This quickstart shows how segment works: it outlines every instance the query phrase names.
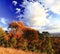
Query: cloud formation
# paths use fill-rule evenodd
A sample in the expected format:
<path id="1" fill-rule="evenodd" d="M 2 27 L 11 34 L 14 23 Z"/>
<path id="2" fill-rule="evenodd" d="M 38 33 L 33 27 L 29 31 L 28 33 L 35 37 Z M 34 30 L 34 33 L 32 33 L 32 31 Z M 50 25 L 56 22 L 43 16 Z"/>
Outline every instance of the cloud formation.
<path id="1" fill-rule="evenodd" d="M 58 0 L 34 0 L 36 1 L 32 0 L 28 0 L 30 1 L 24 0 L 22 4 L 20 6 L 24 8 L 25 8 L 23 13 L 25 13 L 21 15 L 21 13 L 18 17 L 21 21 L 21 17 L 25 17 L 24 18 L 22 21 L 32 28 L 42 31 L 46 31 L 55 32 L 59 32 L 60 30 L 60 25 L 59 27 L 60 20 L 58 24 L 56 21 L 56 24 L 53 20 L 53 16 L 50 16 L 56 14 L 59 15 L 60 15 L 60 2 L 59 4 L 60 0 L 56 1 Z M 16 11 L 19 13 L 21 10 L 20 8 L 20 11 Z M 52 11 L 51 15 L 49 14 L 51 10 L 51 13 Z M 54 13 L 55 14 L 53 14 L 53 13 Z M 50 17 L 47 17 L 48 16 Z M 53 22 L 52 23 L 52 21 L 53 21 Z"/>
<path id="2" fill-rule="evenodd" d="M 44 5 L 47 7 L 53 12 L 57 14 L 60 14 L 60 0 L 43 0 Z"/>
<path id="3" fill-rule="evenodd" d="M 20 10 L 20 8 L 16 8 L 16 13 L 20 13 L 21 8 Z"/>
<path id="4" fill-rule="evenodd" d="M 7 25 L 9 21 L 7 21 L 9 20 L 3 17 L 0 17 L 0 27 L 1 27 L 5 30 L 7 30 L 8 25 Z"/>
<path id="5" fill-rule="evenodd" d="M 0 22 L 3 24 L 7 24 L 7 19 L 3 18 L 0 18 Z"/>
<path id="6" fill-rule="evenodd" d="M 34 2 L 30 2 L 25 8 L 24 17 L 27 21 L 27 23 L 28 23 L 32 26 L 44 26 L 49 23 L 49 19 L 45 18 L 47 17 L 47 14 L 43 7 L 37 2 L 32 3 Z"/>
<path id="7" fill-rule="evenodd" d="M 15 7 L 17 5 L 17 1 L 15 1 L 11 2 L 14 4 Z"/>

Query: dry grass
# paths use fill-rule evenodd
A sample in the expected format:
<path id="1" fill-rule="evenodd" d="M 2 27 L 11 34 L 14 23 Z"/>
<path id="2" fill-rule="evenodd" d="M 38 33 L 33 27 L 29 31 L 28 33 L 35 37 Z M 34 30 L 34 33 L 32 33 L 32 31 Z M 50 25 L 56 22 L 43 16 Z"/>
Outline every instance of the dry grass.
<path id="1" fill-rule="evenodd" d="M 45 53 L 38 53 L 26 51 L 18 50 L 10 48 L 8 48 L 0 47 L 0 54 L 47 54 Z"/>
<path id="2" fill-rule="evenodd" d="M 33 52 L 28 52 L 20 50 L 13 49 L 9 48 L 6 48 L 0 47 L 0 54 L 37 54 Z"/>

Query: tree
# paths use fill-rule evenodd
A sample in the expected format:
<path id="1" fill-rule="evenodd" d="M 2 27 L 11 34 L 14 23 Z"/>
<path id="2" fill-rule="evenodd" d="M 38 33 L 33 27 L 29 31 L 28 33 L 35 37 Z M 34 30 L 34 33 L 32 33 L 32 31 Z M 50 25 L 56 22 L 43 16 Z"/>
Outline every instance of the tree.
<path id="1" fill-rule="evenodd" d="M 49 32 L 42 32 L 42 34 L 47 36 L 48 34 L 49 36 Z"/>
<path id="2" fill-rule="evenodd" d="M 10 23 L 8 28 L 10 28 L 11 32 L 10 30 L 10 35 L 11 33 L 13 37 L 14 36 L 16 38 L 21 38 L 23 33 L 22 30 L 23 27 L 24 29 L 24 24 L 21 22 L 12 22 Z"/>
<path id="3" fill-rule="evenodd" d="M 3 29 L 0 27 L 0 46 L 4 45 L 5 42 L 4 37 L 4 33 L 5 33 Z"/>
<path id="4" fill-rule="evenodd" d="M 24 38 L 28 39 L 30 41 L 34 40 L 38 40 L 38 34 L 36 30 L 29 28 L 24 28 L 23 31 L 24 36 L 23 34 Z"/>
<path id="5" fill-rule="evenodd" d="M 0 36 L 3 36 L 4 35 L 4 31 L 0 26 Z"/>

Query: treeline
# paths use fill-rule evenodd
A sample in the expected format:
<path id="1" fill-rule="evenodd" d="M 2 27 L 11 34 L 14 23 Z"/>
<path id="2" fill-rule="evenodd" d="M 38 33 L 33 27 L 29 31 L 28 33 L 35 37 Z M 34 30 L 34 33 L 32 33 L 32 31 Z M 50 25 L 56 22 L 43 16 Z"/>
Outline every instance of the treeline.
<path id="1" fill-rule="evenodd" d="M 52 42 L 49 36 L 50 34 L 48 32 L 44 32 L 40 33 L 40 32 L 31 28 L 27 27 L 21 22 L 11 22 L 8 27 L 8 29 L 9 30 L 5 31 L 1 28 L 0 29 L 0 46 L 3 47 L 9 47 L 17 49 L 22 49 L 23 50 L 30 51 L 39 52 L 37 53 L 42 52 L 47 52 L 47 54 L 54 54 L 54 51 L 52 47 Z"/>

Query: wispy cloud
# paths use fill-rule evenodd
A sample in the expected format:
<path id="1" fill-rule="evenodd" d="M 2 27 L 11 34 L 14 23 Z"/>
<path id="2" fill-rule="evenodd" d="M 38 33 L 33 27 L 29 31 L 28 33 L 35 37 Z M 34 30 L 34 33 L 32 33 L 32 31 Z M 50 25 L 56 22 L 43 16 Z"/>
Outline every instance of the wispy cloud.
<path id="1" fill-rule="evenodd" d="M 0 27 L 1 27 L 5 30 L 7 30 L 8 24 L 9 23 L 8 19 L 4 18 L 5 17 L 0 17 Z"/>
<path id="2" fill-rule="evenodd" d="M 53 12 L 57 14 L 60 14 L 60 0 L 43 0 L 44 5 L 47 7 Z"/>
<path id="3" fill-rule="evenodd" d="M 21 8 L 20 10 L 20 8 L 16 8 L 16 13 L 20 13 Z"/>
<path id="4" fill-rule="evenodd" d="M 7 24 L 7 19 L 3 18 L 0 18 L 0 22 L 3 24 Z"/>
<path id="5" fill-rule="evenodd" d="M 13 3 L 15 7 L 17 5 L 17 1 L 14 0 L 12 3 Z"/>

